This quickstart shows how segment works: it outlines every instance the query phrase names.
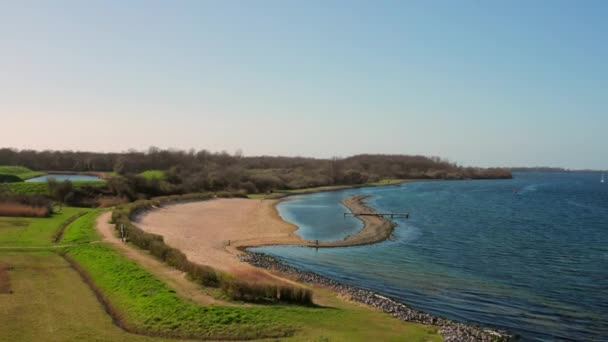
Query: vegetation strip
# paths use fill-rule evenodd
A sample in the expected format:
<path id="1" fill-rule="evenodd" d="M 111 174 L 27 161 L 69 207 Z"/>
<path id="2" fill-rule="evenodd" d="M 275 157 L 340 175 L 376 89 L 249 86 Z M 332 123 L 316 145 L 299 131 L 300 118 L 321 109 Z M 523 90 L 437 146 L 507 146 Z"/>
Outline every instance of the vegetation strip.
<path id="1" fill-rule="evenodd" d="M 72 248 L 66 252 L 67 259 L 83 276 L 85 280 L 97 294 L 108 312 L 121 327 L 130 332 L 151 336 L 224 340 L 265 338 L 290 336 L 296 330 L 284 315 L 291 313 L 304 313 L 304 308 L 281 306 L 270 308 L 262 307 L 246 307 L 204 306 L 184 301 L 169 287 L 133 262 L 128 260 L 112 247 L 102 244 L 91 244 Z"/>
<path id="2" fill-rule="evenodd" d="M 66 261 L 70 266 L 73 269 L 77 272 L 85 284 L 91 289 L 102 306 L 107 314 L 112 318 L 112 322 L 117 326 L 127 332 L 135 333 L 135 331 L 130 330 L 125 324 L 118 312 L 113 308 L 108 300 L 104 296 L 101 290 L 97 287 L 92 279 L 88 273 L 73 259 L 69 256 L 64 253 L 60 254 Z"/>
<path id="3" fill-rule="evenodd" d="M 79 218 L 87 214 L 89 212 L 83 211 L 82 211 L 70 217 L 66 220 L 62 222 L 60 226 L 57 230 L 53 236 L 53 243 L 57 243 L 60 242 L 63 236 L 65 229 L 71 224 Z"/>
<path id="4" fill-rule="evenodd" d="M 12 268 L 12 266 L 8 264 L 0 263 L 0 294 L 7 294 L 12 293 L 10 283 L 9 273 L 8 273 Z"/>

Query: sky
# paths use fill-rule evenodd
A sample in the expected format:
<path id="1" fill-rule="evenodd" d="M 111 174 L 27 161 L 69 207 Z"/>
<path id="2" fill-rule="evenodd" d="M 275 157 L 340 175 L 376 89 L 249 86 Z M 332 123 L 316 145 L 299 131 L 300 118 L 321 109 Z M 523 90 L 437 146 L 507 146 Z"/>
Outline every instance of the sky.
<path id="1" fill-rule="evenodd" d="M 241 148 L 245 155 L 277 155 L 322 157 L 345 156 L 362 153 L 395 153 L 439 156 L 466 166 L 551 166 L 608 169 L 608 1 L 345 1 L 227 1 L 26 1 L 0 1 L 0 148 L 117 151 L 155 147 L 233 152 Z"/>

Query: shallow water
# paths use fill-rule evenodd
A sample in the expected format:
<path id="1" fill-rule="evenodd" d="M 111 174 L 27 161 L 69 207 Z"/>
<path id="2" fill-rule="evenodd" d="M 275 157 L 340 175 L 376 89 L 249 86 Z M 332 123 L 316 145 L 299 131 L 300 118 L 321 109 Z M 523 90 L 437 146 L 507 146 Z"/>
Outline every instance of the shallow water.
<path id="1" fill-rule="evenodd" d="M 357 231 L 362 225 L 357 219 L 343 219 L 344 207 L 338 202 L 347 195 L 362 193 L 373 195 L 366 203 L 381 211 L 407 211 L 412 214 L 409 220 L 399 220 L 392 240 L 368 246 L 327 249 L 281 246 L 265 247 L 254 249 L 278 257 L 289 264 L 387 295 L 418 309 L 453 319 L 503 328 L 521 335 L 524 341 L 552 341 L 557 340 L 608 341 L 608 184 L 600 184 L 598 174 L 516 173 L 513 180 L 424 182 L 377 188 L 353 189 L 344 191 L 296 196 L 278 206 L 281 216 L 300 227 L 297 233 L 307 239 L 331 240 L 340 239 Z"/>
<path id="2" fill-rule="evenodd" d="M 52 178 L 58 181 L 63 181 L 67 180 L 72 181 L 102 181 L 102 179 L 96 176 L 77 174 L 49 174 L 33 178 L 26 180 L 26 182 L 46 182 Z"/>

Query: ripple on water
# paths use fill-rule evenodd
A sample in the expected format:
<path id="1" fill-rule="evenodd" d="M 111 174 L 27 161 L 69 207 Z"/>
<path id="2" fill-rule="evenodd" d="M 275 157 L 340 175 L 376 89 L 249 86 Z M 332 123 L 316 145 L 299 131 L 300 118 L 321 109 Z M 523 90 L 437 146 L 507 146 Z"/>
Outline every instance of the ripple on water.
<path id="1" fill-rule="evenodd" d="M 601 285 L 608 283 L 608 269 L 605 265 L 608 258 L 608 186 L 601 187 L 595 174 L 563 174 L 517 173 L 513 180 L 410 183 L 395 187 L 357 189 L 321 194 L 305 195 L 279 205 L 279 211 L 284 218 L 300 226 L 298 233 L 309 239 L 339 239 L 359 229 L 358 220 L 344 221 L 340 200 L 349 195 L 362 193 L 374 196 L 365 202 L 381 211 L 408 211 L 412 214 L 408 222 L 398 222 L 393 239 L 376 245 L 333 249 L 318 249 L 278 246 L 259 248 L 297 267 L 317 272 L 344 282 L 384 294 L 431 313 L 459 320 L 504 328 L 521 334 L 524 340 L 602 340 L 608 336 L 608 287 Z M 518 195 L 513 195 L 513 189 L 521 189 Z"/>

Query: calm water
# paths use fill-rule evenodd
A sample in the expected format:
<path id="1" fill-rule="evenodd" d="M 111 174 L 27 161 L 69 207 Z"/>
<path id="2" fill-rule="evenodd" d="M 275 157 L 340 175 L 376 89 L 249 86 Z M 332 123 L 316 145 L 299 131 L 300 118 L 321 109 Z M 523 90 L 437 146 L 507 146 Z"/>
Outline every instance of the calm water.
<path id="1" fill-rule="evenodd" d="M 280 258 L 289 264 L 387 295 L 421 310 L 458 320 L 498 327 L 520 334 L 525 341 L 575 340 L 580 341 L 608 341 L 608 184 L 601 184 L 599 174 L 563 174 L 517 173 L 513 180 L 465 181 L 413 183 L 391 187 L 359 189 L 294 197 L 279 206 L 280 215 L 299 226 L 298 234 L 307 239 L 334 240 L 356 232 L 361 226 L 357 219 L 343 219 L 344 208 L 338 203 L 343 197 L 357 193 L 366 193 L 374 196 L 367 203 L 382 211 L 409 211 L 412 215 L 408 221 L 399 221 L 393 240 L 369 246 L 329 249 L 277 246 L 255 249 Z"/>
<path id="2" fill-rule="evenodd" d="M 87 175 L 73 174 L 49 174 L 43 176 L 32 178 L 25 181 L 28 182 L 45 182 L 52 178 L 58 181 L 63 181 L 67 180 L 72 181 L 102 181 L 102 179 L 96 176 Z"/>

